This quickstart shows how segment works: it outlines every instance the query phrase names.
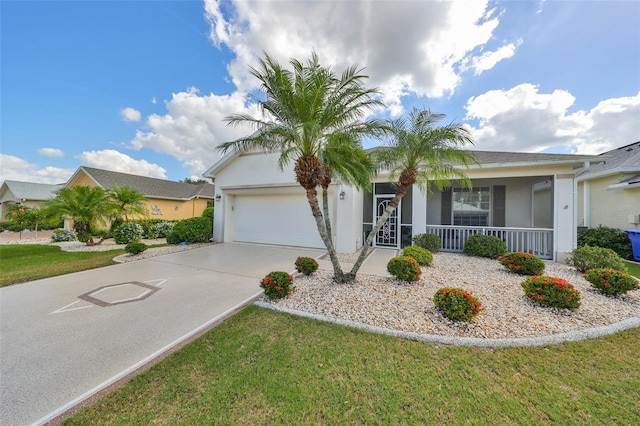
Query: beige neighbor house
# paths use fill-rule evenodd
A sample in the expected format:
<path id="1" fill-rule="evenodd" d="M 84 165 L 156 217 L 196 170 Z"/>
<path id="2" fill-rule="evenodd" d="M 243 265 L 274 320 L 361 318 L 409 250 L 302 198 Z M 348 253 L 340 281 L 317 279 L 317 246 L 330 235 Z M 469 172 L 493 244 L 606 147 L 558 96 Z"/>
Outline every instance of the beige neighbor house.
<path id="1" fill-rule="evenodd" d="M 494 152 L 474 151 L 480 163 L 466 170 L 474 185 L 471 190 L 455 184 L 447 191 L 436 191 L 428 197 L 414 186 L 407 194 L 394 214 L 375 237 L 373 246 L 397 249 L 411 244 L 415 234 L 430 233 L 440 236 L 443 251 L 460 252 L 469 236 L 478 233 L 498 236 L 504 240 L 510 251 L 526 251 L 546 259 L 562 260 L 577 244 L 576 175 L 585 162 L 599 163 L 603 157 L 564 154 Z M 277 166 L 278 154 L 250 153 L 229 153 L 205 172 L 203 176 L 215 179 L 216 191 L 216 214 L 214 218 L 214 239 L 219 242 L 234 241 L 319 248 L 323 247 L 303 189 L 296 182 L 292 165 L 281 172 Z M 329 208 L 334 244 L 338 252 L 351 253 L 360 248 L 376 220 L 393 197 L 394 190 L 387 173 L 380 173 L 372 183 L 371 192 L 362 192 L 348 185 L 332 184 L 329 190 Z"/>
<path id="2" fill-rule="evenodd" d="M 213 205 L 214 195 L 214 185 L 207 183 L 198 185 L 141 176 L 81 166 L 72 176 L 64 187 L 86 186 L 112 189 L 116 187 L 127 187 L 143 194 L 146 198 L 144 202 L 148 210 L 148 218 L 154 219 L 177 220 L 201 216 L 205 208 Z"/>
<path id="3" fill-rule="evenodd" d="M 594 164 L 587 162 L 577 179 L 578 183 L 578 210 L 579 226 L 596 227 L 600 225 L 622 229 L 629 229 L 638 228 L 640 223 L 640 141 L 601 154 L 603 161 Z"/>
<path id="4" fill-rule="evenodd" d="M 5 221 L 9 219 L 5 218 L 7 207 L 11 205 L 18 205 L 31 208 L 35 208 L 40 206 L 46 201 L 55 197 L 55 193 L 65 185 L 63 184 L 48 184 L 24 182 L 9 180 L 5 180 L 0 187 L 0 221 Z"/>

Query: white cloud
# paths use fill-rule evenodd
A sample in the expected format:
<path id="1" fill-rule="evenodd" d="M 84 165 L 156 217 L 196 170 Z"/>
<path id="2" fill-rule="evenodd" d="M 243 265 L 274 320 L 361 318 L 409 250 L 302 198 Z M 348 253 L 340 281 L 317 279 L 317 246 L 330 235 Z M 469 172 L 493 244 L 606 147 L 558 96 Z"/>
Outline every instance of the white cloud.
<path id="1" fill-rule="evenodd" d="M 64 157 L 64 153 L 62 150 L 55 148 L 40 148 L 36 151 L 41 155 L 49 157 Z"/>
<path id="2" fill-rule="evenodd" d="M 265 51 L 283 64 L 291 58 L 307 58 L 313 48 L 318 53 L 323 64 L 332 64 L 337 71 L 355 63 L 366 66 L 371 85 L 380 87 L 384 93 L 384 100 L 390 104 L 395 114 L 401 111 L 401 98 L 410 94 L 421 96 L 440 97 L 455 90 L 460 81 L 460 73 L 465 71 L 464 63 L 477 63 L 476 71 L 485 70 L 511 55 L 516 46 L 512 43 L 483 56 L 477 54 L 490 40 L 499 23 L 499 14 L 488 8 L 488 1 L 408 2 L 347 1 L 341 2 L 306 1 L 298 2 L 236 0 L 222 3 L 218 0 L 205 0 L 205 14 L 210 24 L 210 38 L 216 46 L 226 45 L 236 56 L 227 67 L 232 80 L 241 92 L 253 89 L 257 82 L 247 71 Z"/>
<path id="3" fill-rule="evenodd" d="M 514 56 L 517 47 L 522 44 L 523 40 L 519 39 L 516 43 L 511 43 L 502 47 L 495 51 L 483 53 L 480 57 L 475 57 L 471 60 L 472 64 L 471 66 L 474 70 L 474 75 L 478 75 L 485 71 L 493 68 L 499 62 Z"/>
<path id="4" fill-rule="evenodd" d="M 58 184 L 66 182 L 71 176 L 76 169 L 64 169 L 50 166 L 42 168 L 25 160 L 15 156 L 0 153 L 0 182 L 7 180 L 12 180 L 36 183 Z"/>
<path id="5" fill-rule="evenodd" d="M 199 96 L 196 88 L 191 88 L 187 91 L 172 94 L 172 99 L 165 102 L 168 114 L 162 115 L 154 114 L 148 117 L 146 125 L 150 130 L 145 132 L 139 130 L 130 144 L 132 148 L 139 150 L 145 148 L 168 154 L 181 161 L 191 174 L 199 176 L 222 156 L 215 148 L 222 143 L 233 140 L 250 133 L 251 129 L 239 127 L 229 127 L 222 121 L 225 117 L 233 113 L 245 113 L 257 116 L 258 112 L 255 106 L 249 107 L 245 106 L 246 97 L 237 92 L 231 95 L 220 96 L 213 94 Z"/>
<path id="6" fill-rule="evenodd" d="M 126 107 L 120 111 L 121 116 L 122 116 L 124 121 L 133 122 L 139 122 L 141 119 L 141 115 L 140 111 L 130 107 Z"/>
<path id="7" fill-rule="evenodd" d="M 575 97 L 569 92 L 562 90 L 556 90 L 551 93 L 539 93 L 539 87 L 525 82 L 508 90 L 493 90 L 469 99 L 466 105 L 467 114 L 466 119 L 478 121 L 474 131 L 477 149 L 489 150 L 538 152 L 553 147 L 564 147 L 565 151 L 586 154 L 597 154 L 636 141 L 640 139 L 640 95 L 629 97 L 609 99 L 601 102 L 589 111 L 569 112 L 575 101 Z"/>
<path id="8" fill-rule="evenodd" d="M 127 155 L 115 150 L 108 150 L 90 151 L 84 152 L 74 157 L 80 160 L 83 165 L 113 171 L 138 175 L 156 178 L 166 179 L 166 169 L 154 164 L 150 163 L 145 160 L 137 160 Z"/>
<path id="9" fill-rule="evenodd" d="M 151 102 L 151 103 L 155 105 L 157 102 L 156 98 L 154 97 L 152 97 Z"/>

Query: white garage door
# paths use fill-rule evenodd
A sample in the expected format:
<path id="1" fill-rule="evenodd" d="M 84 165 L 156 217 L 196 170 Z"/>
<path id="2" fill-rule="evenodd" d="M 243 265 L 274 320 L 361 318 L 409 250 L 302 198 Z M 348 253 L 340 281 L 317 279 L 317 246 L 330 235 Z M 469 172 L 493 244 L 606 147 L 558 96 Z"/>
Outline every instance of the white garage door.
<path id="1" fill-rule="evenodd" d="M 312 215 L 306 196 L 297 194 L 291 195 L 272 194 L 267 196 L 254 195 L 236 196 L 233 205 L 233 219 L 234 241 L 245 242 L 320 248 L 325 247 L 319 235 L 315 220 Z"/>

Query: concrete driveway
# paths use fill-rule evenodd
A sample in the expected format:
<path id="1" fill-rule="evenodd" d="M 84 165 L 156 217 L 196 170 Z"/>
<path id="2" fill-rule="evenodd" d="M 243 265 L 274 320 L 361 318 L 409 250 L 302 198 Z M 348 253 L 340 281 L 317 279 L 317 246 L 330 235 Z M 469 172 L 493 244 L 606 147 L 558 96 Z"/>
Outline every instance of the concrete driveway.
<path id="1" fill-rule="evenodd" d="M 295 258 L 300 255 L 316 257 L 323 252 L 315 250 L 226 243 L 103 268 L 6 287 L 0 290 L 0 425 L 44 424 L 72 406 L 118 380 L 247 303 L 260 294 L 259 280 L 272 270 L 293 271 Z"/>

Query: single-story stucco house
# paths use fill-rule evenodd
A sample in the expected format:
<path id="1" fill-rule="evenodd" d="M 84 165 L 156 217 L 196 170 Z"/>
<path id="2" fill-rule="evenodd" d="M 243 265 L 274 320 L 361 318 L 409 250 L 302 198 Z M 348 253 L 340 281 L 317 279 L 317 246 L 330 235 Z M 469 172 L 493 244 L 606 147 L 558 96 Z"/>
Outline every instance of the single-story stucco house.
<path id="1" fill-rule="evenodd" d="M 474 185 L 471 190 L 455 184 L 448 190 L 435 192 L 428 197 L 415 186 L 405 196 L 396 212 L 379 232 L 372 244 L 376 247 L 400 248 L 411 244 L 413 236 L 424 232 L 440 235 L 444 251 L 461 251 L 467 238 L 476 233 L 495 235 L 503 239 L 511 251 L 523 250 L 547 259 L 563 259 L 577 244 L 576 174 L 586 162 L 596 163 L 604 160 L 602 156 L 562 154 L 473 151 L 479 163 L 466 170 Z M 202 175 L 214 179 L 216 188 L 216 213 L 214 219 L 214 239 L 219 242 L 247 242 L 320 248 L 325 246 L 320 238 L 303 189 L 296 182 L 292 165 L 282 172 L 277 166 L 278 153 L 251 152 L 247 153 L 232 152 L 226 155 Z M 375 179 L 370 192 L 362 192 L 349 185 L 332 184 L 329 193 L 333 238 L 337 252 L 351 253 L 359 249 L 376 219 L 393 196 L 394 190 L 387 174 L 381 173 Z"/>
<path id="2" fill-rule="evenodd" d="M 48 184 L 6 180 L 0 187 L 0 221 L 8 220 L 5 216 L 7 207 L 11 205 L 19 205 L 25 207 L 34 208 L 39 207 L 46 201 L 55 197 L 57 191 L 62 188 L 65 184 Z"/>
<path id="3" fill-rule="evenodd" d="M 640 223 L 640 141 L 600 154 L 605 160 L 594 164 L 587 162 L 582 172 L 577 178 L 578 186 L 578 224 L 587 227 L 595 227 L 602 225 L 622 229 L 637 228 Z"/>
<path id="4" fill-rule="evenodd" d="M 154 219 L 178 220 L 201 216 L 205 208 L 213 205 L 214 195 L 214 185 L 209 183 L 199 184 L 192 184 L 142 176 L 88 167 L 80 166 L 64 186 L 66 187 L 85 186 L 112 189 L 116 187 L 127 187 L 141 193 L 146 197 L 144 201 L 148 210 L 148 217 Z"/>

